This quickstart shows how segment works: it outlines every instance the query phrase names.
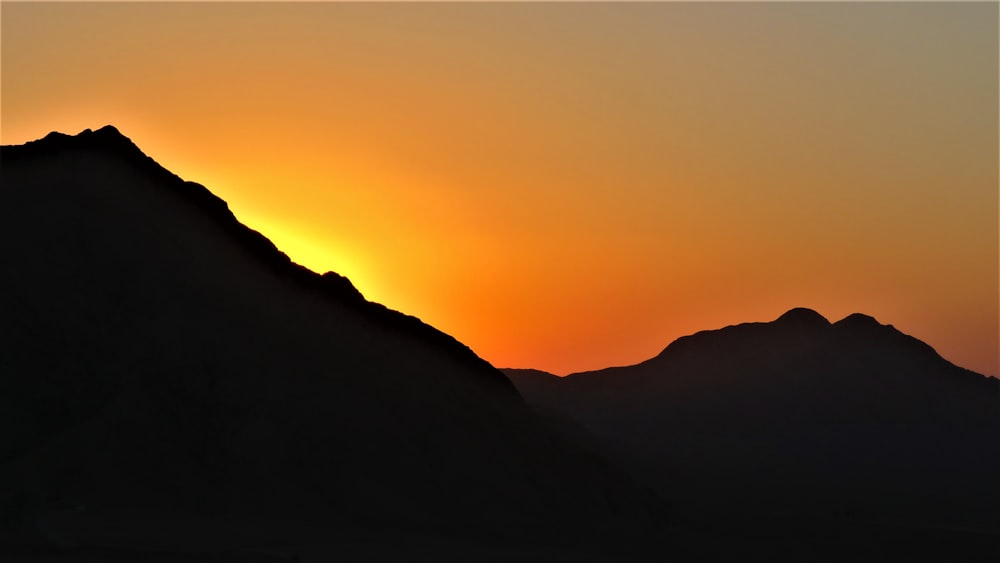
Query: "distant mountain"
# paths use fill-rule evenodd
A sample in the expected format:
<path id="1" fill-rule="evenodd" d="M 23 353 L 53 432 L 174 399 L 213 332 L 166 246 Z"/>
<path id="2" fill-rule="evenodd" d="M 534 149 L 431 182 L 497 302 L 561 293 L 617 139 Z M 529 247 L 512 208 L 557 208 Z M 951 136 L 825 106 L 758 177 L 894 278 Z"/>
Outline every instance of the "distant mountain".
<path id="1" fill-rule="evenodd" d="M 659 518 L 657 500 L 633 486 L 625 474 L 561 437 L 530 410 L 504 375 L 451 337 L 415 319 L 366 301 L 347 279 L 333 273 L 319 275 L 293 263 L 260 234 L 240 224 L 222 201 L 201 185 L 181 180 L 145 155 L 111 126 L 73 136 L 53 133 L 38 141 L 2 148 L 0 203 L 0 450 L 0 540 L 80 534 L 111 534 L 151 522 L 140 534 L 193 518 L 235 521 L 332 522 L 497 532 L 624 521 L 633 524 Z"/>
<path id="2" fill-rule="evenodd" d="M 940 357 L 930 346 L 868 316 L 855 314 L 832 324 L 813 310 L 793 309 L 772 322 L 743 324 L 681 337 L 656 357 L 633 366 L 573 374 L 562 378 L 532 370 L 505 370 L 525 397 L 548 412 L 562 413 L 586 428 L 609 455 L 631 468 L 635 476 L 678 503 L 680 509 L 703 514 L 790 514 L 949 523 L 988 522 L 1000 525 L 1000 381 L 957 367 Z"/>

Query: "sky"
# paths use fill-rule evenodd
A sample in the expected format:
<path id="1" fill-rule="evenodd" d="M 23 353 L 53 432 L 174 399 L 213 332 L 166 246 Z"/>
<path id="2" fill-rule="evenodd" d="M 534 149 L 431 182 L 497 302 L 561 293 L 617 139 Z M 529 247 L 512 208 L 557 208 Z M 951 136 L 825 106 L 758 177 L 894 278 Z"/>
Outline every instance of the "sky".
<path id="1" fill-rule="evenodd" d="M 741 322 L 772 320 L 791 307 L 811 307 L 833 321 L 861 311 L 927 342 L 952 363 L 997 376 L 1000 334 L 998 259 L 998 4 L 878 3 L 304 3 L 3 3 L 0 7 L 0 138 L 5 145 L 113 124 L 163 166 L 223 197 L 240 220 L 265 234 L 296 261 L 320 272 L 331 270 L 348 276 L 367 298 L 418 317 L 455 337 L 498 367 L 532 367 L 560 374 L 639 362 L 655 355 L 678 336 Z"/>

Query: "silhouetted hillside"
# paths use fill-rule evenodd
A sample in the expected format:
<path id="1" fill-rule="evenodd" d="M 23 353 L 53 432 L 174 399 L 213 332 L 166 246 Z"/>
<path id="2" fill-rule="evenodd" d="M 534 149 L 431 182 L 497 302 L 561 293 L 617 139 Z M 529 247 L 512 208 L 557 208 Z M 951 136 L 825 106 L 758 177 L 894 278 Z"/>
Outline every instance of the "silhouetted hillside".
<path id="1" fill-rule="evenodd" d="M 637 365 L 557 377 L 538 372 L 506 371 L 528 401 L 575 419 L 600 440 L 605 451 L 631 468 L 635 476 L 690 512 L 706 515 L 790 515 L 956 524 L 1000 525 L 1000 381 L 952 365 L 926 344 L 860 313 L 832 324 L 813 310 L 795 308 L 773 322 L 741 324 L 679 338 L 656 357 Z"/>
<path id="2" fill-rule="evenodd" d="M 182 521 L 244 522 L 264 539 L 292 522 L 328 523 L 502 534 L 656 520 L 659 505 L 614 468 L 553 432 L 530 410 L 504 376 L 462 344 L 415 319 L 366 301 L 346 279 L 333 273 L 319 275 L 293 263 L 264 237 L 237 222 L 224 203 L 200 185 L 183 181 L 154 162 L 111 126 L 70 137 L 56 133 L 22 146 L 3 147 L 0 201 L 0 320 L 0 540 L 93 544 L 128 537 L 168 543 Z M 283 522 L 252 528 L 250 522 Z"/>

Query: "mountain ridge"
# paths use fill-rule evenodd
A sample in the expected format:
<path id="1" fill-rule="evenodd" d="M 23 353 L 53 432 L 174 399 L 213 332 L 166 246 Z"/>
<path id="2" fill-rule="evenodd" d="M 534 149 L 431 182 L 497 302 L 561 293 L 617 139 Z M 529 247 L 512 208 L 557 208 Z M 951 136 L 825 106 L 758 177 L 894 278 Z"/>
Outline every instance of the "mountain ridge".
<path id="1" fill-rule="evenodd" d="M 765 326 L 812 330 L 865 331 L 872 330 L 897 335 L 900 342 L 907 342 L 927 353 L 931 353 L 954 367 L 988 380 L 997 380 L 1000 384 L 1000 379 L 959 366 L 942 357 L 931 345 L 917 338 L 899 331 L 893 324 L 882 324 L 872 316 L 858 312 L 852 313 L 837 321 L 831 322 L 814 310 L 806 307 L 794 307 L 770 322 L 743 322 L 715 329 L 706 329 L 676 338 L 656 355 L 636 363 L 574 372 L 562 376 L 531 368 L 501 368 L 504 370 L 545 373 L 560 378 L 566 378 L 632 367 L 656 361 L 666 354 L 672 353 L 671 347 L 682 348 L 688 346 L 691 341 L 735 331 L 759 328 Z"/>
<path id="2" fill-rule="evenodd" d="M 78 544 L 158 537 L 170 546 L 198 539 L 170 535 L 194 517 L 238 528 L 248 521 L 281 520 L 271 535 L 236 542 L 282 541 L 278 535 L 316 524 L 503 535 L 586 526 L 642 525 L 664 519 L 663 503 L 602 457 L 565 439 L 527 406 L 508 378 L 457 340 L 416 319 L 367 301 L 343 276 L 320 275 L 294 263 L 259 233 L 240 224 L 222 201 L 201 185 L 185 181 L 158 165 L 115 129 L 107 127 L 73 136 L 54 134 L 24 145 L 0 148 L 0 254 L 5 258 L 5 275 L 0 278 L 0 500 L 0 543 L 65 541 Z"/>
<path id="3" fill-rule="evenodd" d="M 28 159 L 65 151 L 97 151 L 121 157 L 170 184 L 174 191 L 217 222 L 249 252 L 276 272 L 302 286 L 321 293 L 364 312 L 387 326 L 393 326 L 400 330 L 416 330 L 429 342 L 448 347 L 456 357 L 469 365 L 488 373 L 502 386 L 508 382 L 496 369 L 455 338 L 424 323 L 416 317 L 390 309 L 381 304 L 366 300 L 348 278 L 334 272 L 318 273 L 296 263 L 261 233 L 239 222 L 226 203 L 201 184 L 183 179 L 161 165 L 145 153 L 129 138 L 110 123 L 96 130 L 86 129 L 75 136 L 53 131 L 40 139 L 19 145 L 6 145 L 2 148 L 6 158 Z"/>
<path id="4" fill-rule="evenodd" d="M 761 509 L 813 517 L 820 513 L 857 514 L 873 519 L 924 518 L 981 518 L 1000 526 L 994 506 L 1000 505 L 1000 492 L 991 476 L 1000 471 L 1000 380 L 951 364 L 926 343 L 859 312 L 832 323 L 801 307 L 768 322 L 745 323 L 679 337 L 653 358 L 633 365 L 574 373 L 561 377 L 534 370 L 504 370 L 531 405 L 571 418 L 599 439 L 606 454 L 631 469 L 635 478 L 688 510 L 703 514 L 721 511 L 758 514 Z"/>

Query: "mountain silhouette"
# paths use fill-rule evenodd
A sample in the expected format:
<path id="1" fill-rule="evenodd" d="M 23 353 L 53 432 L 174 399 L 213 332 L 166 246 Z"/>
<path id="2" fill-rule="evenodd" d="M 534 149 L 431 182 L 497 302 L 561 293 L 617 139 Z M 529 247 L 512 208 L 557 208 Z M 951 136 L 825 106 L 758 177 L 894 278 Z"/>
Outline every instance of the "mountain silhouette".
<path id="1" fill-rule="evenodd" d="M 273 539 L 285 523 L 329 523 L 501 534 L 531 530 L 659 521 L 662 511 L 658 499 L 634 486 L 625 473 L 567 440 L 528 407 L 504 375 L 453 338 L 413 318 L 365 300 L 347 279 L 334 273 L 316 274 L 294 263 L 263 236 L 239 223 L 221 199 L 161 167 L 112 126 L 72 136 L 56 133 L 21 146 L 3 146 L 0 200 L 0 311 L 0 540 L 81 543 L 156 537 L 169 544 L 185 521 L 241 522 Z"/>
<path id="2" fill-rule="evenodd" d="M 631 468 L 634 476 L 693 514 L 757 518 L 763 515 L 803 518 L 834 517 L 931 524 L 1000 526 L 1000 381 L 955 366 L 938 355 L 930 346 L 866 315 L 854 314 L 833 324 L 813 310 L 797 308 L 771 322 L 742 324 L 681 337 L 653 358 L 640 364 L 558 377 L 534 370 L 505 370 L 528 401 L 551 413 L 560 413 L 584 427 L 607 454 Z"/>

